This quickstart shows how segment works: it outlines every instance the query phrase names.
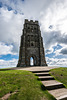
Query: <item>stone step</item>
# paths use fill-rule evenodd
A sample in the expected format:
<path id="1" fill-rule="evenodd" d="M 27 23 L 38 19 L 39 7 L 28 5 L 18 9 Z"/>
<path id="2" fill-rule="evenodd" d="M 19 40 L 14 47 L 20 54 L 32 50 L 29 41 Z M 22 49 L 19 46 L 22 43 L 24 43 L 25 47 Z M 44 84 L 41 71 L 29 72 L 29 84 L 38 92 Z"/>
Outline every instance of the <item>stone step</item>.
<path id="1" fill-rule="evenodd" d="M 38 73 L 49 72 L 51 70 L 40 70 L 36 71 L 30 71 L 34 73 Z"/>
<path id="2" fill-rule="evenodd" d="M 33 73 L 37 75 L 42 82 L 43 84 L 49 92 L 51 94 L 57 99 L 55 100 L 67 100 L 67 89 L 63 87 L 65 86 L 61 83 L 55 80 L 54 77 L 50 76 L 51 75 L 47 72 L 51 71 L 48 69 L 43 70 L 41 69 L 42 70 L 38 69 L 36 72 L 36 70 L 32 71 Z"/>
<path id="3" fill-rule="evenodd" d="M 46 81 L 42 81 L 43 85 L 49 90 L 57 89 L 62 88 L 64 88 L 64 85 L 61 83 L 55 80 L 50 80 Z"/>
<path id="4" fill-rule="evenodd" d="M 67 100 L 67 89 L 65 88 L 59 88 L 61 89 L 49 90 L 49 93 L 53 95 L 57 100 Z"/>
<path id="5" fill-rule="evenodd" d="M 40 73 L 34 73 L 38 76 L 49 76 L 51 75 L 47 72 L 44 72 Z"/>
<path id="6" fill-rule="evenodd" d="M 53 80 L 55 79 L 51 76 L 39 76 L 39 78 L 41 81 L 48 80 Z"/>

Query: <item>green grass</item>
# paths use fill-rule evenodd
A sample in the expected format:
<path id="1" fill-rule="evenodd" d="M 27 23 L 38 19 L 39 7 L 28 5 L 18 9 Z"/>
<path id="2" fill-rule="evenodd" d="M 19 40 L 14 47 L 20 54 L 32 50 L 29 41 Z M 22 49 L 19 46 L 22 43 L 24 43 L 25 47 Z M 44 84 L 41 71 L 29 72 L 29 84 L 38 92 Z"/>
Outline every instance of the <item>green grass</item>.
<path id="1" fill-rule="evenodd" d="M 39 82 L 37 75 L 36 77 L 33 73 L 27 71 L 17 70 L 7 70 L 1 69 L 0 72 L 0 98 L 4 96 L 6 94 L 10 92 L 11 93 L 12 93 L 17 90 L 17 93 L 10 96 L 11 97 L 7 99 L 10 100 L 55 100 L 55 99 L 52 95 L 51 96 L 42 84 L 40 80 Z"/>
<path id="2" fill-rule="evenodd" d="M 56 69 L 52 69 L 50 72 L 52 76 L 53 75 L 55 78 L 57 80 L 63 83 L 67 89 L 67 68 L 54 68 Z"/>

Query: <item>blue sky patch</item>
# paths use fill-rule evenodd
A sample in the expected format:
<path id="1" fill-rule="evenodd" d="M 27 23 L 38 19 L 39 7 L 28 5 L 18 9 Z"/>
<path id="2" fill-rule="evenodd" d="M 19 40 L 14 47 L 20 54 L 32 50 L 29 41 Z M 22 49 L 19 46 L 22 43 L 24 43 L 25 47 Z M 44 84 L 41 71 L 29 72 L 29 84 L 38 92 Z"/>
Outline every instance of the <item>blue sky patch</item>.
<path id="1" fill-rule="evenodd" d="M 24 1 L 26 0 L 22 0 L 20 1 Z"/>
<path id="2" fill-rule="evenodd" d="M 49 29 L 52 29 L 53 27 L 53 25 L 51 25 L 50 24 Z"/>
<path id="3" fill-rule="evenodd" d="M 9 54 L 5 55 L 0 56 L 0 59 L 7 60 L 5 61 L 12 60 L 14 57 L 14 59 L 18 59 L 18 55 L 14 55 Z"/>
<path id="4" fill-rule="evenodd" d="M 17 14 L 18 13 L 17 10 L 14 10 L 14 14 Z"/>
<path id="5" fill-rule="evenodd" d="M 8 8 L 7 6 L 9 12 L 10 10 L 11 12 L 12 8 L 8 6 Z"/>
<path id="6" fill-rule="evenodd" d="M 62 46 L 58 44 L 56 45 L 58 46 L 53 46 L 54 51 L 55 51 L 62 48 Z"/>
<path id="7" fill-rule="evenodd" d="M 51 54 L 46 54 L 46 57 L 53 58 L 55 54 L 56 53 L 49 53 Z"/>
<path id="8" fill-rule="evenodd" d="M 0 2 L 0 8 L 4 7 L 3 6 L 7 7 L 8 11 L 11 11 L 12 9 L 12 7 L 8 6 L 10 5 L 4 4 L 4 6 L 2 2 Z"/>
<path id="9" fill-rule="evenodd" d="M 3 6 L 7 7 L 8 11 L 11 11 L 13 9 L 8 5 L 6 4 Z"/>
<path id="10" fill-rule="evenodd" d="M 2 2 L 0 2 L 0 8 L 3 6 Z"/>

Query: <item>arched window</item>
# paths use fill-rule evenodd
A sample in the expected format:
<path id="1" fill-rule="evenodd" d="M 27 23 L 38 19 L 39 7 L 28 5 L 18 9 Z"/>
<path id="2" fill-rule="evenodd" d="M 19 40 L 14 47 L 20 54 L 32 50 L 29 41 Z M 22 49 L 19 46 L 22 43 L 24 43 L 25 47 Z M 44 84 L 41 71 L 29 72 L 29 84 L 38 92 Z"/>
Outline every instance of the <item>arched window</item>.
<path id="1" fill-rule="evenodd" d="M 31 42 L 31 46 L 34 46 L 33 42 L 32 44 Z"/>
<path id="2" fill-rule="evenodd" d="M 33 66 L 34 66 L 34 58 L 32 56 L 30 59 L 30 65 Z"/>
<path id="3" fill-rule="evenodd" d="M 30 28 L 31 27 L 28 27 L 28 31 Z"/>
<path id="4" fill-rule="evenodd" d="M 36 28 L 33 29 L 36 30 Z"/>

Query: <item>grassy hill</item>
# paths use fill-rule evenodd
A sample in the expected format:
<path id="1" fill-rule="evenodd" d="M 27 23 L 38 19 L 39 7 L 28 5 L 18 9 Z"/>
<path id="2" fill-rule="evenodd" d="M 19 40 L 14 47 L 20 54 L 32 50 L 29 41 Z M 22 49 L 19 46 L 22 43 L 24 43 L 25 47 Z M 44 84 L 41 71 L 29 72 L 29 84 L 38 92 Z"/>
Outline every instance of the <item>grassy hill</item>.
<path id="1" fill-rule="evenodd" d="M 63 83 L 67 89 L 67 68 L 55 68 L 57 69 L 52 69 L 50 72 L 52 76 L 54 76 L 55 79 Z"/>
<path id="2" fill-rule="evenodd" d="M 48 92 L 42 84 L 40 80 L 39 82 L 37 75 L 36 77 L 33 73 L 27 71 L 17 70 L 2 70 L 1 68 L 0 73 L 0 98 L 4 97 L 5 94 L 11 94 L 8 99 L 9 100 L 55 100 L 55 98 L 48 93 Z"/>

